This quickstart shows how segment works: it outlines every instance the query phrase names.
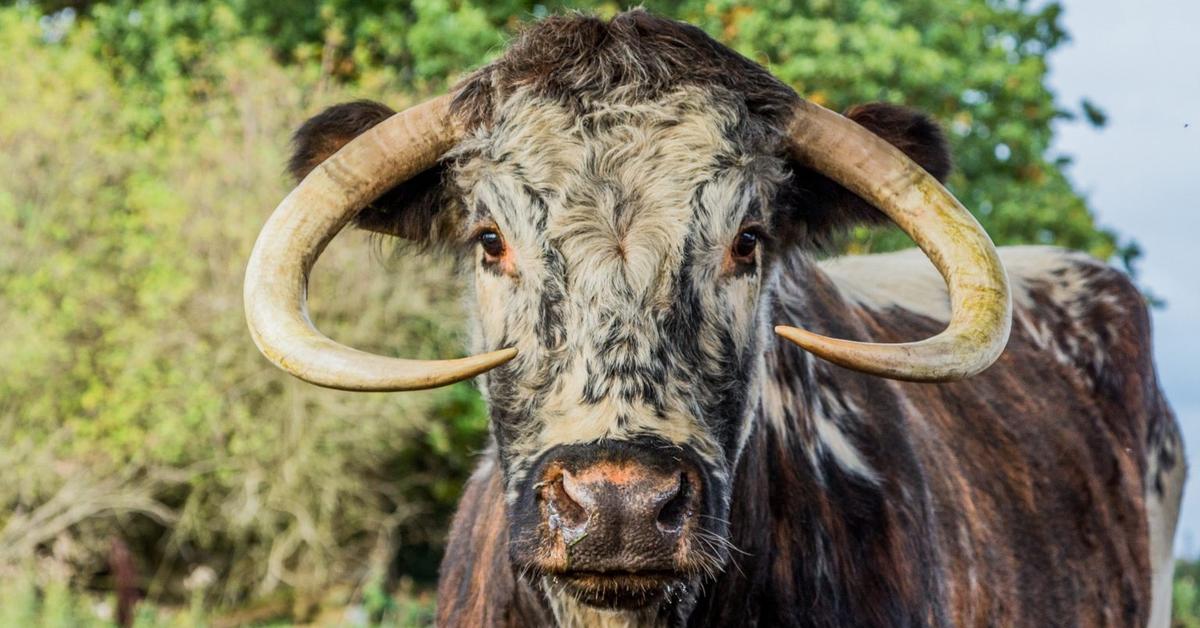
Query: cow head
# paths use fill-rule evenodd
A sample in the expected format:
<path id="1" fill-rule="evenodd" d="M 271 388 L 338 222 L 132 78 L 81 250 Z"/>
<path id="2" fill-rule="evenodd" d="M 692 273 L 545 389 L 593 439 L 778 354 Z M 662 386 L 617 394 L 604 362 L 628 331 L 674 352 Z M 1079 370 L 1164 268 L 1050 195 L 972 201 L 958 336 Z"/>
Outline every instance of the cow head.
<path id="1" fill-rule="evenodd" d="M 944 176 L 949 163 L 937 128 L 919 115 L 889 105 L 858 108 L 844 118 L 802 100 L 770 74 L 689 26 L 632 11 L 607 22 L 581 17 L 545 20 L 527 31 L 503 57 L 472 75 L 452 93 L 399 114 L 374 103 L 342 104 L 312 119 L 299 131 L 292 169 L 303 181 L 265 226 L 247 273 L 246 302 L 251 328 L 265 354 L 285 369 L 316 384 L 356 390 L 400 390 L 440 385 L 483 373 L 506 495 L 511 553 L 518 570 L 543 583 L 552 595 L 600 607 L 650 607 L 660 600 L 685 598 L 696 582 L 719 571 L 727 559 L 732 476 L 756 415 L 767 343 L 774 342 L 770 305 L 778 256 L 819 241 L 837 226 L 886 214 L 915 238 L 949 279 L 955 314 L 947 332 L 921 343 L 886 345 L 848 343 L 781 326 L 779 335 L 844 366 L 895 378 L 938 381 L 976 372 L 994 360 L 1007 335 L 1008 299 L 1002 271 L 987 236 L 927 171 Z M 459 251 L 473 291 L 475 356 L 458 361 L 416 362 L 367 355 L 335 344 L 312 329 L 302 310 L 307 273 L 325 243 L 350 219 L 366 229 Z"/>

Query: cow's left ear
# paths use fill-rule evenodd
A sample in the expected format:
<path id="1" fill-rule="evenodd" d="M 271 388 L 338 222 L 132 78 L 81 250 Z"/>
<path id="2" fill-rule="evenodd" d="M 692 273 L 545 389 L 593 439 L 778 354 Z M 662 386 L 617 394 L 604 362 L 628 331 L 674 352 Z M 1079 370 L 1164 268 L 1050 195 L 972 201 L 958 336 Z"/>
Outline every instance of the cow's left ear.
<path id="1" fill-rule="evenodd" d="M 447 168 L 442 162 L 387 191 L 360 212 L 353 222 L 359 228 L 424 244 L 431 244 L 450 234 L 453 221 L 447 210 L 452 200 L 443 179 Z M 333 106 L 306 121 L 293 135 L 293 153 L 288 165 L 288 172 L 298 181 L 351 140 L 394 114 L 394 109 L 377 102 L 361 100 Z"/>
<path id="2" fill-rule="evenodd" d="M 797 232 L 801 240 L 809 244 L 826 245 L 841 231 L 860 224 L 878 224 L 888 221 L 885 215 L 853 193 L 812 169 L 793 162 L 792 176 L 780 191 L 779 205 L 786 212 L 784 229 Z M 942 129 L 926 114 L 906 107 L 885 103 L 873 103 L 851 107 L 844 115 L 896 146 L 940 181 L 944 181 L 952 169 L 952 158 Z"/>

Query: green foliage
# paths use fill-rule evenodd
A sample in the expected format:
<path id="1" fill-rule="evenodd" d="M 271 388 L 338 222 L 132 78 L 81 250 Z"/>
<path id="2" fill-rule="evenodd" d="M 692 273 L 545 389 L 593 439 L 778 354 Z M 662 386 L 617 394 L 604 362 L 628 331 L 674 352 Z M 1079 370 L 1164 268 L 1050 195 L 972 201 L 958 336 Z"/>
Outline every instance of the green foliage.
<path id="1" fill-rule="evenodd" d="M 324 592 L 331 583 L 371 584 L 347 596 L 402 625 L 427 623 L 430 601 L 420 596 L 411 604 L 389 594 L 389 576 L 432 579 L 449 517 L 487 431 L 483 402 L 468 384 L 428 393 L 365 395 L 315 389 L 281 374 L 258 355 L 246 333 L 239 299 L 243 266 L 257 229 L 289 186 L 282 174 L 289 134 L 306 116 L 333 102 L 370 96 L 400 107 L 440 89 L 497 53 L 521 23 L 560 9 L 587 8 L 608 16 L 621 9 L 618 3 L 432 0 L 298 0 L 294 2 L 127 0 L 69 0 L 0 8 L 0 57 L 21 62 L 0 64 L 0 155 L 0 328 L 0 470 L 0 567 L 51 559 L 66 574 L 58 581 L 0 587 L 0 625 L 28 625 L 52 612 L 78 613 L 73 601 L 51 607 L 62 581 L 100 586 L 110 540 L 122 537 L 134 550 L 152 601 L 220 607 L 290 591 Z M 1046 55 L 1064 41 L 1059 5 L 989 0 L 774 0 L 745 5 L 726 0 L 651 0 L 648 8 L 691 21 L 772 70 L 810 98 L 835 108 L 877 99 L 904 103 L 928 110 L 948 127 L 960 166 L 950 184 L 999 242 L 1054 242 L 1130 262 L 1138 250 L 1100 227 L 1063 172 L 1069 161 L 1049 153 L 1053 122 L 1069 116 L 1046 87 Z M 375 264 L 366 237 L 348 233 L 335 241 L 313 277 L 312 313 L 331 336 L 367 350 L 418 357 L 451 356 L 460 350 L 459 285 L 444 260 L 416 257 Z M 899 247 L 905 240 L 892 232 L 863 232 L 849 246 L 858 251 Z M 1103 111 L 1085 101 L 1082 116 L 1102 125 Z"/>
<path id="2" fill-rule="evenodd" d="M 1054 244 L 1084 250 L 1102 259 L 1117 259 L 1130 268 L 1141 252 L 1135 243 L 1122 241 L 1114 231 L 1098 227 L 1085 200 L 1064 176 L 1071 159 L 1050 153 L 1054 121 L 1080 117 L 1099 127 L 1107 121 L 1104 112 L 1091 101 L 1081 102 L 1078 113 L 1064 110 L 1046 86 L 1046 56 L 1066 41 L 1059 4 L 1051 2 L 1035 9 L 1022 0 L 852 0 L 771 0 L 752 4 L 733 0 L 651 0 L 646 8 L 695 23 L 742 53 L 761 62 L 807 97 L 833 108 L 880 100 L 911 105 L 930 112 L 949 129 L 958 167 L 949 184 L 1000 244 L 1033 243 Z M 283 58 L 320 67 L 325 76 L 357 81 L 368 68 L 383 68 L 388 81 L 407 90 L 432 91 L 498 52 L 505 37 L 530 18 L 568 9 L 588 9 L 608 16 L 622 8 L 616 3 L 503 1 L 476 5 L 466 1 L 416 0 L 405 2 L 314 0 L 280 4 L 230 0 L 183 4 L 122 0 L 93 8 L 108 57 L 137 76 L 155 80 L 172 77 L 192 65 L 191 53 L 221 44 L 233 29 L 265 38 Z M 898 230 L 863 230 L 849 243 L 853 251 L 887 250 L 912 245 Z M 149 54 L 147 42 L 170 41 Z"/>
<path id="3" fill-rule="evenodd" d="M 137 628 L 202 628 L 208 626 L 273 626 L 282 628 L 297 625 L 320 627 L 372 626 L 376 628 L 413 628 L 434 625 L 434 601 L 430 592 L 405 589 L 392 594 L 376 587 L 365 590 L 360 603 L 350 602 L 338 595 L 296 604 L 294 600 L 280 598 L 226 612 L 206 610 L 200 607 L 165 606 L 143 601 L 135 608 L 133 626 Z M 0 626 L 40 628 L 115 628 L 116 600 L 113 594 L 72 590 L 64 580 L 31 569 L 25 569 L 9 575 L 0 574 Z"/>
<path id="4" fill-rule="evenodd" d="M 322 105 L 360 95 L 316 86 L 316 78 L 274 62 L 259 42 L 239 37 L 193 61 L 200 76 L 221 77 L 199 89 L 144 88 L 104 63 L 100 29 L 85 21 L 58 42 L 47 42 L 34 14 L 0 9 L 0 55 L 23 62 L 0 66 L 0 146 L 9 166 L 0 173 L 0 324 L 9 332 L 0 337 L 0 443 L 0 564 L 51 551 L 60 539 L 70 539 L 76 550 L 62 559 L 86 575 L 103 565 L 110 536 L 124 537 L 137 548 L 154 596 L 182 597 L 181 578 L 203 566 L 223 575 L 207 598 L 222 603 L 288 586 L 316 589 L 328 582 L 386 569 L 397 548 L 413 539 L 423 562 L 441 540 L 445 520 L 485 428 L 481 403 L 467 385 L 407 396 L 356 395 L 317 389 L 286 377 L 258 356 L 245 330 L 239 293 L 244 262 L 256 232 L 289 185 L 281 173 L 290 131 Z M 461 351 L 457 285 L 447 264 L 428 259 L 398 260 L 389 270 L 373 264 L 365 236 L 351 233 L 334 243 L 314 278 L 312 310 L 324 329 L 344 341 L 376 351 L 418 357 L 451 356 Z M 454 417 L 449 435 L 428 428 L 448 415 Z M 154 99 L 155 122 L 147 127 L 144 95 Z M 365 94 L 403 104 L 402 95 Z"/>
<path id="5" fill-rule="evenodd" d="M 1178 628 L 1200 628 L 1200 561 L 1179 561 L 1176 566 L 1172 600 L 1173 627 Z"/>
<path id="6" fill-rule="evenodd" d="M 505 34 L 495 24 L 497 6 L 447 0 L 416 0 L 398 3 L 381 0 L 303 0 L 285 3 L 266 3 L 249 0 L 179 3 L 157 0 L 117 0 L 89 8 L 92 19 L 98 26 L 102 54 L 122 76 L 146 84 L 170 81 L 193 72 L 203 54 L 239 35 L 257 36 L 270 41 L 278 59 L 320 70 L 323 74 L 343 80 L 361 80 L 363 75 L 386 67 L 391 78 L 410 88 L 421 86 L 443 87 L 448 77 L 483 60 L 501 49 Z"/>

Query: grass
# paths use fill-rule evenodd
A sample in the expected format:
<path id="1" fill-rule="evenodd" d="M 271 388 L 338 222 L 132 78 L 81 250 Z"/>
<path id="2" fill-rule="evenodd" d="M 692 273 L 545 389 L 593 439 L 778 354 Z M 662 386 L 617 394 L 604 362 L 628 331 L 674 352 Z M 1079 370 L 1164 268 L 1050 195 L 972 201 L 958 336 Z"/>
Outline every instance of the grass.
<path id="1" fill-rule="evenodd" d="M 265 597 L 248 606 L 237 608 L 207 609 L 200 595 L 195 596 L 192 604 L 184 606 L 166 606 L 143 601 L 136 606 L 133 625 L 138 628 L 231 628 L 235 626 L 277 627 L 303 625 L 307 626 L 405 628 L 433 625 L 435 601 L 432 591 L 406 586 L 400 593 L 392 595 L 371 587 L 352 596 L 348 590 L 332 590 L 326 600 L 299 599 L 288 593 Z M 116 626 L 117 601 L 114 593 L 72 590 L 60 581 L 43 582 L 30 571 L 0 579 L 0 626 L 63 628 L 107 628 Z M 351 596 L 358 599 L 355 603 L 346 603 Z"/>
<path id="2" fill-rule="evenodd" d="M 134 625 L 139 628 L 160 628 L 258 626 L 263 627 L 304 626 L 404 628 L 433 625 L 435 600 L 431 591 L 406 585 L 396 594 L 388 594 L 378 587 L 368 587 L 354 595 L 345 590 L 333 590 L 325 600 L 298 599 L 286 594 L 265 598 L 248 607 L 216 610 L 206 608 L 198 599 L 188 607 L 159 606 L 152 603 L 140 603 L 136 609 Z M 116 600 L 112 593 L 74 591 L 54 580 L 41 585 L 31 572 L 0 579 L 0 626 L 107 628 L 115 625 Z M 1173 628 L 1200 628 L 1200 560 L 1178 562 L 1175 576 L 1173 605 L 1174 609 Z M 346 603 L 347 598 L 357 598 L 357 603 Z"/>

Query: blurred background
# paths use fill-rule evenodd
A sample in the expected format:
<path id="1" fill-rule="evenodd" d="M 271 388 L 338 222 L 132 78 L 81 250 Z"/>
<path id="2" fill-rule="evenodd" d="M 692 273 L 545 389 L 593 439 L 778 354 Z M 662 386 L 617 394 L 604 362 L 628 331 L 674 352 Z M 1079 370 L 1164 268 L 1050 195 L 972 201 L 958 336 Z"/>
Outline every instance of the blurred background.
<path id="1" fill-rule="evenodd" d="M 443 91 L 465 72 L 495 57 L 523 23 L 572 7 L 611 16 L 619 3 L 427 0 L 24 1 L 0 7 L 0 357 L 0 625 L 108 625 L 117 620 L 117 585 L 137 590 L 137 625 L 349 624 L 424 625 L 431 620 L 433 582 L 450 514 L 488 430 L 484 406 L 470 384 L 405 395 L 350 394 L 318 389 L 285 376 L 259 356 L 245 330 L 240 299 L 243 265 L 260 224 L 291 186 L 283 173 L 290 132 L 324 106 L 356 98 L 375 98 L 398 108 Z M 929 110 L 949 131 L 959 166 L 949 184 L 999 243 L 1053 243 L 1086 251 L 1132 273 L 1154 305 L 1160 373 L 1191 442 L 1200 442 L 1200 393 L 1195 375 L 1200 308 L 1194 240 L 1198 225 L 1194 187 L 1200 167 L 1200 46 L 1189 32 L 1200 23 L 1200 4 L 1187 0 L 1029 2 L 1024 0 L 780 0 L 746 3 L 718 0 L 646 1 L 644 7 L 691 22 L 762 64 L 809 98 L 833 108 L 882 99 Z M 382 353 L 444 357 L 461 353 L 459 290 L 447 260 L 398 254 L 362 235 L 348 232 L 336 240 L 313 277 L 312 311 L 322 329 L 343 342 Z M 1196 564 L 1184 563 L 1176 583 L 1177 625 L 1200 627 Z M 904 238 L 887 230 L 856 232 L 844 245 L 853 254 L 906 246 Z M 1191 486 L 1177 551 L 1195 557 L 1200 520 Z"/>

